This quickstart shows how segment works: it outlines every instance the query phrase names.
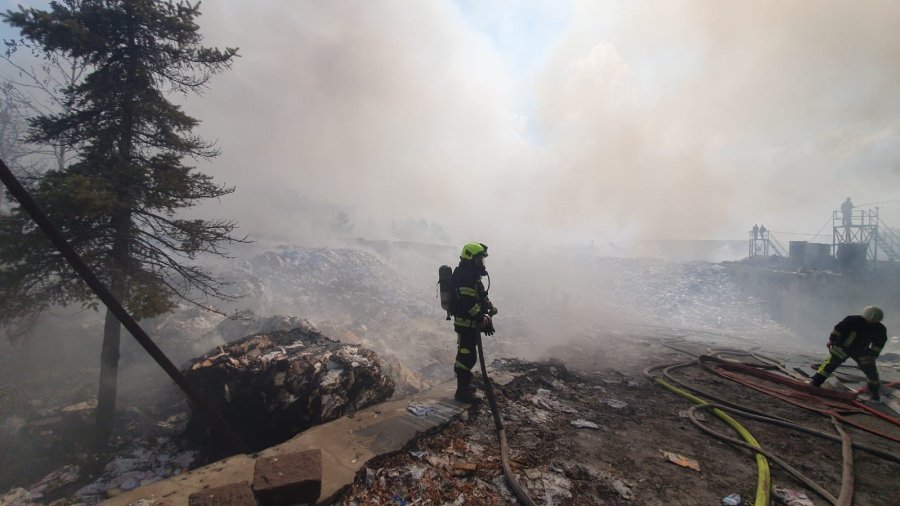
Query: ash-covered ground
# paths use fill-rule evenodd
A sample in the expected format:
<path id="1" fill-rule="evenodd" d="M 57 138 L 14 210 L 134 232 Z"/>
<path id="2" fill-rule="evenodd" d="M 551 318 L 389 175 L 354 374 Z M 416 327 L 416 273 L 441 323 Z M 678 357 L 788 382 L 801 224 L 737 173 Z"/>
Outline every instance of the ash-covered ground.
<path id="1" fill-rule="evenodd" d="M 653 343 L 677 335 L 704 342 L 790 354 L 806 351 L 816 361 L 823 336 L 797 335 L 769 317 L 762 302 L 738 290 L 721 264 L 641 258 L 608 258 L 568 252 L 492 252 L 489 262 L 491 297 L 500 309 L 495 336 L 484 339 L 487 358 L 510 357 L 527 361 L 560 360 L 559 378 L 531 379 L 535 385 L 515 383 L 502 393 L 501 407 L 513 428 L 509 432 L 512 447 L 533 448 L 537 453 L 521 456 L 520 469 L 532 469 L 530 481 L 552 483 L 545 494 L 568 494 L 586 504 L 615 503 L 629 494 L 668 504 L 688 504 L 694 488 L 678 488 L 682 475 L 665 465 L 638 474 L 613 470 L 613 461 L 646 446 L 646 456 L 635 460 L 634 470 L 653 464 L 677 425 L 679 439 L 693 430 L 684 421 L 659 418 L 681 405 L 641 379 L 639 371 L 657 360 L 671 360 L 672 354 Z M 229 263 L 209 266 L 233 282 L 241 301 L 222 308 L 229 318 L 190 307 L 141 323 L 177 365 L 251 334 L 312 325 L 328 337 L 379 353 L 395 385 L 395 396 L 402 396 L 452 378 L 455 336 L 436 299 L 437 266 L 456 263 L 456 249 L 403 243 L 366 244 L 338 248 L 276 247 L 245 254 Z M 180 393 L 133 342 L 124 336 L 117 437 L 111 454 L 92 454 L 87 443 L 96 391 L 101 317 L 96 312 L 59 310 L 45 320 L 16 348 L 3 344 L 0 396 L 1 492 L 19 487 L 41 501 L 51 500 L 96 502 L 99 498 L 170 476 L 206 462 L 210 456 L 183 434 L 189 411 Z M 472 455 L 481 465 L 475 476 L 482 480 L 495 471 L 490 415 L 482 407 L 473 411 L 471 423 L 454 425 L 438 436 L 453 445 L 478 433 Z M 598 424 L 599 429 L 578 429 L 570 424 L 573 413 L 532 412 L 538 387 L 555 402 L 572 403 L 580 418 Z M 358 497 L 378 491 L 374 483 L 389 485 L 391 463 L 373 463 L 368 492 L 356 491 Z M 596 446 L 590 465 L 554 462 L 583 445 Z M 713 467 L 731 465 L 734 450 L 722 447 L 723 460 L 712 459 Z M 608 483 L 607 489 L 580 489 L 581 482 Z M 697 433 L 696 446 L 680 450 L 687 453 L 710 445 Z M 551 368 L 512 361 L 520 367 L 534 367 L 540 378 Z M 736 491 L 748 486 L 745 473 L 733 483 Z M 723 489 L 708 488 L 707 503 Z M 503 487 L 487 487 L 488 493 L 504 494 Z M 649 489 L 672 489 L 668 495 Z M 610 436 L 623 431 L 622 441 Z M 469 495 L 464 503 L 479 503 Z M 532 411 L 516 408 L 517 401 Z M 657 412 L 654 402 L 666 405 Z M 441 500 L 458 501 L 458 495 Z"/>
<path id="2" fill-rule="evenodd" d="M 496 360 L 493 369 L 519 375 L 515 380 L 497 388 L 496 395 L 507 436 L 510 465 L 517 480 L 537 505 L 676 505 L 721 504 L 729 496 L 740 504 L 753 504 L 757 493 L 757 463 L 752 452 L 704 434 L 688 420 L 687 412 L 693 403 L 651 382 L 641 371 L 648 366 L 682 362 L 689 356 L 660 345 L 671 330 L 662 330 L 651 338 L 642 333 L 610 335 L 553 350 L 555 358 L 542 361 Z M 504 477 L 494 422 L 486 401 L 471 408 L 468 416 L 437 433 L 419 438 L 399 453 L 370 461 L 340 503 L 349 506 L 372 504 L 436 504 L 477 505 L 518 504 Z M 837 497 L 842 480 L 841 443 L 735 416 L 763 446 Z M 895 455 L 892 461 L 856 449 L 853 454 L 854 504 L 896 505 L 896 477 L 900 469 L 900 444 L 845 425 L 852 440 Z M 693 367 L 675 374 L 680 381 L 748 408 L 832 434 L 837 434 L 827 416 L 813 413 Z M 806 505 L 826 503 L 811 488 L 771 461 L 772 504 Z M 711 345 L 729 345 L 733 341 L 707 335 L 701 340 L 679 342 L 680 348 L 701 355 Z M 725 436 L 737 437 L 731 429 L 709 412 L 700 412 L 701 422 Z M 898 439 L 900 427 L 866 417 L 873 426 Z M 687 467 L 668 460 L 667 454 L 681 460 Z M 812 360 L 794 355 L 793 360 Z"/>

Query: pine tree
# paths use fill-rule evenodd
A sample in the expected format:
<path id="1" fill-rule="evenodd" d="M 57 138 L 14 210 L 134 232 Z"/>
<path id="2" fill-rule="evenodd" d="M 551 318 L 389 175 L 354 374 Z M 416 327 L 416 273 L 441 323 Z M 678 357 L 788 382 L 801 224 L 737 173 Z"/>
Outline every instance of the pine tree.
<path id="1" fill-rule="evenodd" d="M 199 123 L 166 98 L 166 93 L 201 93 L 211 76 L 229 68 L 238 50 L 203 47 L 198 25 L 199 5 L 181 1 L 128 0 L 67 0 L 51 3 L 48 10 L 24 9 L 3 13 L 2 18 L 43 51 L 86 60 L 89 71 L 82 82 L 65 90 L 65 110 L 32 119 L 29 142 L 48 144 L 64 142 L 78 157 L 62 169 L 49 171 L 28 185 L 35 199 L 109 288 L 138 319 L 169 312 L 180 298 L 202 305 L 211 297 L 228 298 L 223 283 L 191 262 L 200 253 L 224 254 L 221 244 L 237 240 L 231 235 L 237 225 L 227 220 L 181 220 L 176 213 L 203 200 L 230 194 L 234 188 L 214 184 L 211 177 L 183 164 L 184 158 L 208 159 L 218 155 L 214 146 L 191 132 Z M 4 302 L 0 323 L 7 323 L 22 315 L 54 305 L 81 304 L 96 307 L 96 300 L 20 209 L 0 223 L 0 296 Z M 114 421 L 121 325 L 107 310 L 103 338 L 97 416 L 98 442 L 105 445 Z"/>
<path id="2" fill-rule="evenodd" d="M 0 158 L 14 170 L 19 169 L 23 160 L 30 154 L 27 146 L 22 141 L 26 125 L 25 117 L 21 110 L 10 96 L 11 90 L 7 85 L 0 89 Z M 0 217 L 7 215 L 9 210 L 9 205 L 4 191 L 0 191 Z"/>

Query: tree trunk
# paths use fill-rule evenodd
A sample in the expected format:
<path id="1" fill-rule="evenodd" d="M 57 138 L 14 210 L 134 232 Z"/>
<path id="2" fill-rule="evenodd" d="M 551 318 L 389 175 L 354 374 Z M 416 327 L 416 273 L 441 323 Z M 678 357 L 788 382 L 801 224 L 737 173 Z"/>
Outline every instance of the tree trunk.
<path id="1" fill-rule="evenodd" d="M 121 323 L 108 308 L 105 316 L 104 333 L 101 352 L 101 364 L 96 425 L 96 442 L 98 448 L 105 448 L 115 423 L 115 408 L 117 393 L 117 377 L 120 349 Z M 123 213 L 115 213 L 112 220 L 115 231 L 112 253 L 112 264 L 110 268 L 110 290 L 113 296 L 124 305 L 127 294 L 128 250 L 130 235 L 130 215 Z"/>
<path id="2" fill-rule="evenodd" d="M 118 363 L 120 355 L 120 346 L 121 324 L 112 312 L 107 309 L 105 321 L 101 355 L 101 364 L 96 425 L 96 446 L 101 449 L 107 446 L 115 421 L 115 408 L 117 393 L 117 381 Z"/>
<path id="3" fill-rule="evenodd" d="M 133 3 L 129 1 L 125 3 L 128 41 L 125 83 L 126 88 L 121 105 L 123 113 L 120 137 L 118 143 L 119 161 L 116 186 L 120 203 L 123 207 L 113 213 L 111 224 L 114 230 L 112 253 L 111 278 L 111 292 L 123 305 L 127 305 L 128 288 L 128 278 L 130 270 L 130 246 L 132 238 L 132 225 L 129 205 L 131 204 L 130 193 L 134 182 L 130 176 L 133 141 L 134 117 L 133 88 L 137 74 L 137 58 L 135 47 L 135 29 L 133 15 Z M 107 310 L 101 356 L 101 370 L 97 412 L 96 431 L 98 447 L 106 447 L 115 422 L 115 407 L 117 391 L 117 381 L 121 328 L 121 324 L 111 312 Z"/>
<path id="4" fill-rule="evenodd" d="M 120 349 L 121 323 L 111 311 L 107 308 L 101 354 L 101 365 L 96 424 L 96 441 L 98 449 L 106 446 L 115 422 L 115 408 L 117 392 L 117 377 Z M 111 253 L 110 278 L 110 290 L 112 295 L 124 305 L 128 296 L 129 248 L 131 236 L 131 216 L 126 212 L 115 212 L 112 218 L 112 225 L 114 229 L 113 245 Z"/>

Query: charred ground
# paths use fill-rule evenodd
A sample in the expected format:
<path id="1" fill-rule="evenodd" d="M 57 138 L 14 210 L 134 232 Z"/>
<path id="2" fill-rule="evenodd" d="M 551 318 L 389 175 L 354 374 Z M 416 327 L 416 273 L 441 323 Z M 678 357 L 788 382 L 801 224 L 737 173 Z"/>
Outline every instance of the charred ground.
<path id="1" fill-rule="evenodd" d="M 637 335 L 617 335 L 614 339 L 602 338 L 552 350 L 553 360 L 532 363 L 518 360 L 495 361 L 494 367 L 521 375 L 498 390 L 498 400 L 505 424 L 513 469 L 538 504 L 658 504 L 675 505 L 720 504 L 724 497 L 738 492 L 748 505 L 756 495 L 757 471 L 753 453 L 703 434 L 683 415 L 692 403 L 650 382 L 641 372 L 647 366 L 685 361 L 686 355 L 662 346 L 662 338 Z M 514 501 L 503 479 L 493 420 L 485 403 L 472 408 L 470 420 L 453 423 L 444 432 L 419 439 L 405 452 L 371 462 L 344 499 L 342 504 L 413 504 L 496 504 Z M 762 444 L 836 495 L 841 481 L 841 444 L 751 420 L 740 420 Z M 834 434 L 829 418 L 806 411 L 704 371 L 689 368 L 679 373 L 680 378 L 696 387 L 754 409 Z M 896 479 L 900 464 L 855 450 L 856 504 L 893 505 Z M 804 492 L 817 503 L 824 501 L 778 466 L 771 464 L 773 485 Z M 851 428 L 852 439 L 898 454 L 900 445 Z M 699 472 L 667 462 L 661 451 L 679 454 L 699 462 Z M 696 341 L 680 345 L 700 355 L 709 346 L 723 343 Z M 731 429 L 711 415 L 706 422 L 726 435 Z M 598 428 L 579 428 L 573 425 L 576 420 L 593 422 Z M 624 357 L 642 357 L 642 360 L 620 360 Z M 900 435 L 896 426 L 891 434 Z"/>

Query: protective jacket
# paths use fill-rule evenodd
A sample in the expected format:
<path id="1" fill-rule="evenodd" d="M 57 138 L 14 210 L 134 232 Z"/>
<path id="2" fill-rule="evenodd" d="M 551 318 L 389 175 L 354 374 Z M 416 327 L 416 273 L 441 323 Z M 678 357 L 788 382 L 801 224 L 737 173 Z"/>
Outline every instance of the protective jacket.
<path id="1" fill-rule="evenodd" d="M 454 326 L 457 331 L 468 328 L 475 329 L 481 325 L 485 317 L 494 306 L 489 299 L 487 291 L 481 281 L 481 277 L 484 272 L 473 260 L 462 260 L 453 272 L 451 278 L 452 285 L 456 295 L 456 303 L 452 313 L 454 317 Z"/>
<path id="2" fill-rule="evenodd" d="M 820 365 L 811 381 L 812 386 L 821 386 L 825 380 L 843 363 L 849 358 L 853 358 L 866 376 L 870 395 L 874 401 L 880 398 L 880 380 L 877 369 L 876 360 L 887 340 L 885 326 L 879 322 L 875 323 L 869 321 L 860 315 L 853 315 L 845 318 L 836 325 L 830 336 L 828 345 L 830 353 L 828 358 Z"/>
<path id="3" fill-rule="evenodd" d="M 848 200 L 842 203 L 841 208 L 842 214 L 845 216 L 849 216 L 854 208 L 854 206 L 852 202 Z"/>
<path id="4" fill-rule="evenodd" d="M 829 338 L 829 346 L 834 354 L 836 346 L 848 356 L 854 357 L 872 354 L 876 357 L 880 354 L 887 340 L 886 326 L 879 322 L 873 323 L 866 320 L 862 315 L 850 315 L 836 325 Z"/>

